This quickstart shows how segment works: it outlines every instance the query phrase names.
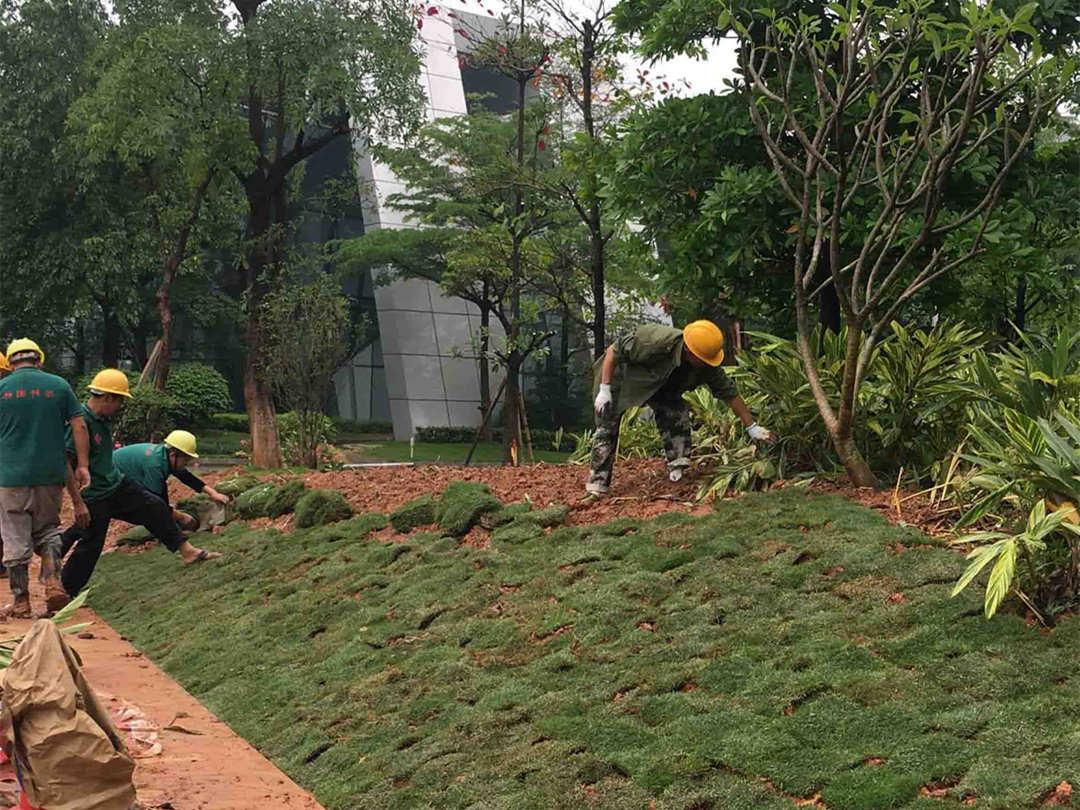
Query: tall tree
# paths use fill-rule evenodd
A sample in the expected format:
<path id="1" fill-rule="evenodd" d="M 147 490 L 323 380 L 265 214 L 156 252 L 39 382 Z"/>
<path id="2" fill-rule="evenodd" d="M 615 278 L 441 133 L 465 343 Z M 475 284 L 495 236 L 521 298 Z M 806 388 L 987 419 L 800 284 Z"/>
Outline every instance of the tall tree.
<path id="1" fill-rule="evenodd" d="M 229 242 L 235 243 L 235 220 L 239 213 L 235 182 L 229 170 L 245 158 L 243 121 L 235 112 L 235 95 L 231 90 L 226 35 L 216 8 L 204 5 L 121 3 L 116 6 L 117 22 L 94 59 L 97 84 L 74 104 L 67 123 L 91 173 L 114 167 L 122 172 L 142 216 L 137 226 L 149 241 L 152 262 L 157 265 L 152 297 L 161 333 L 151 357 L 153 380 L 158 390 L 165 390 L 173 346 L 173 291 L 178 275 L 206 265 L 200 261 L 205 249 L 227 254 Z M 146 356 L 144 344 L 135 350 Z"/>
<path id="2" fill-rule="evenodd" d="M 251 428 L 252 464 L 273 468 L 281 464 L 271 390 L 258 371 L 265 361 L 260 313 L 263 299 L 278 286 L 285 263 L 289 217 L 289 182 L 306 160 L 337 139 L 351 137 L 373 141 L 401 136 L 415 125 L 420 113 L 415 9 L 402 0 L 343 0 L 331 4 L 315 0 L 234 0 L 238 21 L 236 51 L 239 65 L 235 82 L 242 90 L 241 105 L 246 115 L 251 160 L 235 171 L 242 184 L 246 202 L 245 255 L 236 268 L 233 284 L 243 299 L 246 316 L 245 340 L 244 395 Z"/>
<path id="3" fill-rule="evenodd" d="M 813 396 L 838 455 L 856 486 L 874 485 L 877 480 L 854 443 L 852 431 L 858 390 L 875 345 L 904 304 L 924 289 L 981 253 L 1006 178 L 1066 89 L 1071 67 L 1043 54 L 1037 43 L 1016 47 L 1014 37 L 1036 35 L 1029 23 L 1034 4 L 1009 17 L 992 7 L 968 2 L 957 16 L 946 17 L 922 0 L 883 5 L 871 0 L 854 0 L 847 6 L 831 5 L 826 18 L 784 14 L 765 7 L 754 12 L 728 11 L 740 41 L 741 90 L 785 195 L 798 212 L 793 272 L 798 348 Z M 837 403 L 830 400 L 820 379 L 808 307 L 816 288 L 831 285 L 836 290 L 847 332 L 843 380 Z M 946 188 L 960 182 L 969 190 L 965 199 L 947 200 Z M 819 282 L 818 267 L 824 262 L 828 277 Z"/>

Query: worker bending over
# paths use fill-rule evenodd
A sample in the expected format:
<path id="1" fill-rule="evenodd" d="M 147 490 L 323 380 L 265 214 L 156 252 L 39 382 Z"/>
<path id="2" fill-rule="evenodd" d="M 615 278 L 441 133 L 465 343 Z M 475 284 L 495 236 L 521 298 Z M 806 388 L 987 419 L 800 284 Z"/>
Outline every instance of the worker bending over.
<path id="1" fill-rule="evenodd" d="M 45 355 L 34 341 L 24 338 L 13 341 L 8 348 L 8 363 L 12 370 L 0 383 L 0 532 L 3 536 L 3 556 L 14 601 L 2 611 L 3 617 L 28 618 L 32 615 L 29 591 L 29 563 L 34 552 L 41 558 L 41 575 L 44 585 L 48 611 L 58 610 L 69 601 L 57 578 L 60 548 L 59 517 L 65 481 L 76 498 L 80 487 L 89 483 L 87 429 L 77 399 L 67 381 L 41 370 Z M 74 473 L 70 472 L 65 452 L 65 429 L 70 437 L 70 448 L 76 459 Z"/>
<path id="2" fill-rule="evenodd" d="M 110 422 L 131 396 L 126 375 L 117 369 L 104 369 L 91 381 L 89 401 L 81 407 L 90 437 L 90 485 L 82 493 L 72 492 L 77 525 L 68 529 L 63 536 L 62 553 L 72 550 L 64 564 L 60 579 L 64 589 L 71 598 L 78 594 L 89 581 L 103 548 L 109 525 L 113 518 L 144 527 L 172 552 L 179 553 L 186 564 L 222 556 L 195 547 L 183 537 L 166 502 L 136 481 L 123 476 L 113 464 L 113 442 Z"/>
<path id="3" fill-rule="evenodd" d="M 136 482 L 169 504 L 168 479 L 174 477 L 197 493 L 205 493 L 212 501 L 223 505 L 229 503 L 229 498 L 204 482 L 187 469 L 192 460 L 198 459 L 196 437 L 188 431 L 174 430 L 167 436 L 162 444 L 145 443 L 129 445 L 116 450 L 113 455 L 113 461 L 118 471 L 127 478 Z M 171 507 L 174 520 L 182 531 L 197 531 L 199 527 L 198 518 Z"/>
<path id="4" fill-rule="evenodd" d="M 596 427 L 586 490 L 593 498 L 605 495 L 611 486 L 621 418 L 626 409 L 648 405 L 652 410 L 662 438 L 671 481 L 678 481 L 690 463 L 691 439 L 690 410 L 682 394 L 705 385 L 738 416 L 753 440 L 773 441 L 772 433 L 756 423 L 733 382 L 720 367 L 724 357 L 723 332 L 711 321 L 699 320 L 689 324 L 682 330 L 659 324 L 645 324 L 610 346 L 598 366 L 595 403 Z"/>

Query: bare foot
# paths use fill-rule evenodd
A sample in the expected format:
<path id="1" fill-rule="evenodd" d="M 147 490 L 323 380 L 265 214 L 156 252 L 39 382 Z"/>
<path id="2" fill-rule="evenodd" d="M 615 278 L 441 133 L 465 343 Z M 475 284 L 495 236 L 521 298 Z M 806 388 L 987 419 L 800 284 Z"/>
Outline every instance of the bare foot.
<path id="1" fill-rule="evenodd" d="M 184 554 L 184 561 L 185 565 L 190 565 L 207 560 L 217 559 L 223 556 L 220 552 L 214 552 L 203 549 L 199 549 L 192 547 L 192 553 L 188 554 Z"/>
<path id="2" fill-rule="evenodd" d="M 5 620 L 11 618 L 19 619 L 28 618 L 32 618 L 32 610 L 29 597 L 24 597 L 20 598 L 16 598 L 14 602 L 0 608 L 0 614 Z"/>

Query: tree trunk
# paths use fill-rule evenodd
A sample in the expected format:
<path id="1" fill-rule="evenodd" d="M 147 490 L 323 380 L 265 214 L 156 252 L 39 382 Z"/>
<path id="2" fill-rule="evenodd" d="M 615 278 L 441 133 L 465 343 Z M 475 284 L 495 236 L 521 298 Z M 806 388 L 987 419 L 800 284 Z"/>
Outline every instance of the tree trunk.
<path id="1" fill-rule="evenodd" d="M 517 461 L 521 460 L 523 452 L 523 444 L 521 426 L 522 422 L 520 408 L 523 401 L 521 393 L 520 378 L 523 359 L 518 351 L 514 349 L 508 357 L 506 364 L 506 382 L 503 412 L 505 457 L 508 462 L 513 463 L 515 459 L 512 453 L 512 448 L 516 447 Z"/>
<path id="2" fill-rule="evenodd" d="M 604 242 L 601 230 L 601 218 L 599 204 L 594 201 L 590 215 L 590 259 L 592 283 L 592 292 L 594 311 L 592 327 L 593 336 L 594 358 L 599 359 L 607 350 L 606 331 L 605 270 Z"/>
<path id="3" fill-rule="evenodd" d="M 830 431 L 834 447 L 842 464 L 847 472 L 852 483 L 857 487 L 878 487 L 878 480 L 856 446 L 852 436 L 840 436 Z"/>
<path id="4" fill-rule="evenodd" d="M 489 360 L 491 312 L 487 303 L 489 294 L 487 282 L 485 280 L 483 299 L 485 303 L 480 306 L 481 328 L 481 333 L 479 349 L 479 361 L 480 409 L 483 418 L 491 407 L 490 370 Z M 489 420 L 483 420 L 479 437 L 486 442 L 490 437 Z"/>
<path id="5" fill-rule="evenodd" d="M 161 329 L 161 335 L 154 373 L 154 386 L 159 391 L 165 391 L 171 364 L 171 351 L 173 339 L 173 315 L 171 307 L 171 286 L 176 270 L 167 266 L 161 283 L 156 294 L 156 301 Z"/>
<path id="6" fill-rule="evenodd" d="M 249 315 L 246 333 L 246 339 L 248 350 L 244 366 L 244 399 L 249 422 L 251 445 L 250 463 L 257 468 L 272 469 L 281 467 L 282 461 L 275 418 L 276 414 L 271 393 L 259 377 L 256 370 L 257 366 L 256 359 L 259 355 L 261 343 L 260 329 L 257 318 L 253 315 Z"/>
<path id="7" fill-rule="evenodd" d="M 112 308 L 104 306 L 102 307 L 103 327 L 102 363 L 105 367 L 114 368 L 118 367 L 123 334 L 118 318 Z"/>

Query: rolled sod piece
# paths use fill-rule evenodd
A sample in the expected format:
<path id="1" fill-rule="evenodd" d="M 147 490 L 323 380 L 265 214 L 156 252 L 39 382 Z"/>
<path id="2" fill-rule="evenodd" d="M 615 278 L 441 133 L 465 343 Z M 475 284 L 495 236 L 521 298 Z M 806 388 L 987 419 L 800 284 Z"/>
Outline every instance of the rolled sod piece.
<path id="1" fill-rule="evenodd" d="M 295 510 L 297 528 L 307 528 L 329 524 L 350 518 L 354 514 L 351 506 L 341 493 L 335 490 L 315 489 L 309 491 L 300 498 Z"/>
<path id="2" fill-rule="evenodd" d="M 448 485 L 439 502 L 436 512 L 436 521 L 443 532 L 451 536 L 462 537 L 478 522 L 483 515 L 501 509 L 503 505 L 492 493 L 487 484 L 461 481 L 454 481 Z"/>

